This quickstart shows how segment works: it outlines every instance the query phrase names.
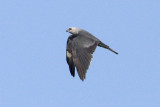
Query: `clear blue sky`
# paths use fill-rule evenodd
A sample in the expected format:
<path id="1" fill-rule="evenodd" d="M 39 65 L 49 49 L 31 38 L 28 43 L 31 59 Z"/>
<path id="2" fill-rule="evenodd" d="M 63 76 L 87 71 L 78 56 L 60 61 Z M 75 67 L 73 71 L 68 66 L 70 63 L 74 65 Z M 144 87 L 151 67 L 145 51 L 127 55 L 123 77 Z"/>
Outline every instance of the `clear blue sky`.
<path id="1" fill-rule="evenodd" d="M 160 107 L 160 0 L 31 0 L 1 0 L 0 3 L 0 107 Z M 70 34 L 65 32 L 67 28 L 72 26 L 82 28 L 90 32 L 119 53 L 119 55 L 116 55 L 109 51 L 98 47 L 86 76 L 86 79 L 83 83 L 76 74 L 75 78 L 71 77 L 65 56 L 66 42 L 67 39 Z"/>

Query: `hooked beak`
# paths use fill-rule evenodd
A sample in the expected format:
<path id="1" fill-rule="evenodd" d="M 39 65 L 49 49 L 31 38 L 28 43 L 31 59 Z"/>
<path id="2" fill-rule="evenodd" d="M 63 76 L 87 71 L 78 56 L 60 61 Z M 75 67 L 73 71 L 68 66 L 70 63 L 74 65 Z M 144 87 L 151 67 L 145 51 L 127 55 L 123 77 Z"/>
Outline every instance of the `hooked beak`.
<path id="1" fill-rule="evenodd" d="M 66 32 L 69 32 L 69 29 L 67 29 Z"/>

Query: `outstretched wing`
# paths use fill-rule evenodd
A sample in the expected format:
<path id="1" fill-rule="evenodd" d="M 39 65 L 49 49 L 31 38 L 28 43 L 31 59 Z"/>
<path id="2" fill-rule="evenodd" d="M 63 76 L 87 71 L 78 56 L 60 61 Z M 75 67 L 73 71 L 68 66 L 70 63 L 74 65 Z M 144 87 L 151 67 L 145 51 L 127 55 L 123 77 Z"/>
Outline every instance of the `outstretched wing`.
<path id="1" fill-rule="evenodd" d="M 70 36 L 67 41 L 66 55 L 66 59 L 69 66 L 70 72 L 73 77 L 75 76 L 75 66 L 73 61 L 72 52 L 72 40 Z"/>
<path id="2" fill-rule="evenodd" d="M 72 42 L 73 42 L 72 45 L 72 56 L 74 64 L 75 65 L 79 76 L 82 81 L 85 79 L 85 75 L 87 71 L 87 70 L 89 67 L 91 60 L 93 56 L 92 55 L 96 48 L 98 44 L 98 42 L 90 38 L 88 38 L 80 35 L 76 37 L 75 37 Z"/>

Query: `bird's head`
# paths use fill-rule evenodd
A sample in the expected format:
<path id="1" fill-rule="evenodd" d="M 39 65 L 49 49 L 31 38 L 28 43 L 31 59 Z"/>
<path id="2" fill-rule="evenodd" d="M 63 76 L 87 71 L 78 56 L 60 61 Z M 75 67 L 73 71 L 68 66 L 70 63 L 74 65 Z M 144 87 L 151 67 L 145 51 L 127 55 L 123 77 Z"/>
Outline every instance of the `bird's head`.
<path id="1" fill-rule="evenodd" d="M 71 27 L 66 30 L 66 32 L 68 32 L 74 35 L 79 33 L 81 30 L 81 29 L 75 27 Z"/>

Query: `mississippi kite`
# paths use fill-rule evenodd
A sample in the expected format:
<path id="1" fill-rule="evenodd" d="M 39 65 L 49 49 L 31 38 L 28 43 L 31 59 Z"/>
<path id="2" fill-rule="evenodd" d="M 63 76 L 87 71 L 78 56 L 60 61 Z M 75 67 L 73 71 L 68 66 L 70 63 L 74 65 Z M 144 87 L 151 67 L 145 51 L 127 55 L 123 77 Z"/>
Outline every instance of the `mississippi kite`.
<path id="1" fill-rule="evenodd" d="M 85 79 L 85 75 L 90 64 L 91 60 L 93 56 L 92 55 L 98 45 L 99 46 L 105 48 L 115 53 L 115 54 L 119 54 L 118 53 L 105 44 L 103 43 L 98 39 L 88 32 L 84 30 L 79 28 L 72 27 L 66 30 L 66 32 L 68 32 L 72 34 L 72 35 L 69 36 L 67 42 L 66 56 L 67 64 L 68 62 L 70 72 L 73 77 L 75 76 L 75 66 L 77 70 L 79 76 L 82 81 Z"/>

